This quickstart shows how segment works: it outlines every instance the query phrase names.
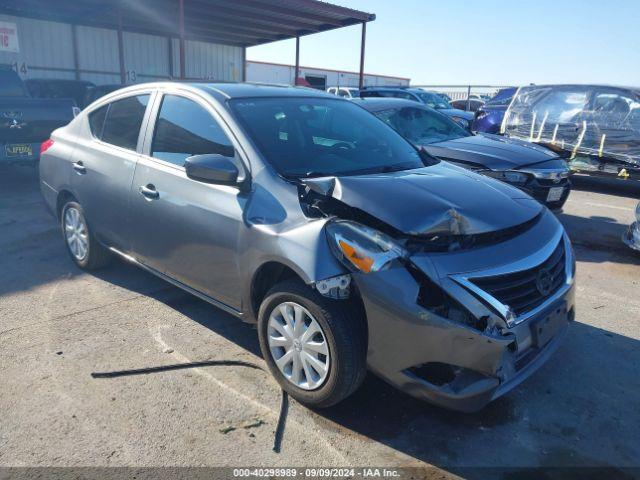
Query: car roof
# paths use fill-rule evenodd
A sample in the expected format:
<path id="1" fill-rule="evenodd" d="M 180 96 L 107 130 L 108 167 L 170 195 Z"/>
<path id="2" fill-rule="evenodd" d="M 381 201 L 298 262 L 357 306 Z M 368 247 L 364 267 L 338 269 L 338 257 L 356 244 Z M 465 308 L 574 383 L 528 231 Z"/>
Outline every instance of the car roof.
<path id="1" fill-rule="evenodd" d="M 269 97 L 281 97 L 285 96 L 296 97 L 304 96 L 313 97 L 322 97 L 335 99 L 335 95 L 328 94 L 323 90 L 319 90 L 306 87 L 296 87 L 285 85 L 250 83 L 194 83 L 190 86 L 212 93 L 221 94 L 229 99 L 234 98 Z"/>
<path id="2" fill-rule="evenodd" d="M 370 111 L 378 111 L 393 108 L 411 107 L 431 110 L 430 108 L 421 103 L 411 100 L 398 98 L 380 97 L 366 97 L 362 98 L 358 98 L 353 100 L 355 103 Z"/>

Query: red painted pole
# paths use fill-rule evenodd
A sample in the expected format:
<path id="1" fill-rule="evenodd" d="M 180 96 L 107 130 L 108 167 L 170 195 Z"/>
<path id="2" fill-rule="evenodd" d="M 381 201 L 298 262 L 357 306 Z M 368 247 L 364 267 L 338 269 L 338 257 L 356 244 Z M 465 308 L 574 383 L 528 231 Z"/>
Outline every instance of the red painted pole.
<path id="1" fill-rule="evenodd" d="M 366 35 L 366 22 L 363 22 L 362 25 L 361 48 L 360 62 L 359 79 L 359 87 L 361 90 L 364 86 L 364 63 L 365 57 Z"/>
<path id="2" fill-rule="evenodd" d="M 295 62 L 294 83 L 294 85 L 297 85 L 299 76 L 299 58 L 300 42 L 300 38 L 296 36 L 296 45 Z"/>

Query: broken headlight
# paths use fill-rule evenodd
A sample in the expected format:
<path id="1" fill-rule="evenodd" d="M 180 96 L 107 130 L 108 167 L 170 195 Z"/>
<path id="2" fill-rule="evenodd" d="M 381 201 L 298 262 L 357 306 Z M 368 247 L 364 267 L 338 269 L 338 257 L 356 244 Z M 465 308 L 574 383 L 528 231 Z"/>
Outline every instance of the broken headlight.
<path id="1" fill-rule="evenodd" d="M 367 273 L 379 271 L 389 267 L 390 263 L 397 258 L 403 258 L 407 256 L 407 252 L 390 237 L 386 234 L 352 221 L 335 220 L 328 223 L 325 228 L 330 248 L 338 260 L 351 270 Z"/>
<path id="2" fill-rule="evenodd" d="M 479 172 L 485 175 L 507 183 L 515 185 L 524 185 L 528 181 L 529 177 L 526 173 L 515 171 L 497 171 L 488 170 Z"/>

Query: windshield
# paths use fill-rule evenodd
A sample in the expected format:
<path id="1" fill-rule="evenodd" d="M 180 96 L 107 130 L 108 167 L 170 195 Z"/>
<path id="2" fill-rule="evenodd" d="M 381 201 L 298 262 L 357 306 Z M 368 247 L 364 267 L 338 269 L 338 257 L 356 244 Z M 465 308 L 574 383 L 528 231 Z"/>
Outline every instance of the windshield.
<path id="1" fill-rule="evenodd" d="M 409 107 L 391 109 L 375 112 L 375 115 L 388 124 L 406 138 L 415 144 L 421 145 L 435 143 L 470 136 L 471 134 L 458 125 L 458 124 L 442 114 L 422 108 Z"/>
<path id="2" fill-rule="evenodd" d="M 249 135 L 267 159 L 280 174 L 289 177 L 307 177 L 377 173 L 420 168 L 425 166 L 418 151 L 394 131 L 362 108 L 349 102 L 338 99 L 314 98 L 289 98 L 256 98 L 231 100 L 230 105 Z"/>
<path id="3" fill-rule="evenodd" d="M 428 106 L 432 108 L 441 109 L 447 109 L 451 108 L 450 104 L 447 102 L 440 96 L 433 93 L 426 92 L 422 93 L 416 93 L 422 101 L 424 103 Z"/>

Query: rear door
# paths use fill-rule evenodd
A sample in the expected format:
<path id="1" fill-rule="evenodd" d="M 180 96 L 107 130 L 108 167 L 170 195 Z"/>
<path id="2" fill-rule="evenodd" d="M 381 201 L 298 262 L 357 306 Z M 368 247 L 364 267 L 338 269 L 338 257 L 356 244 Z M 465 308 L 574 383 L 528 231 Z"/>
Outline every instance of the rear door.
<path id="1" fill-rule="evenodd" d="M 154 111 L 155 124 L 149 126 L 143 155 L 137 165 L 131 192 L 131 203 L 134 255 L 146 265 L 236 310 L 240 309 L 240 288 L 237 250 L 239 234 L 243 225 L 243 209 L 247 198 L 235 187 L 202 183 L 186 177 L 184 164 L 187 157 L 197 154 L 227 154 L 234 149 L 231 133 L 226 125 L 206 101 L 187 91 L 179 94 L 165 94 Z M 237 159 L 240 168 L 241 160 Z"/>
<path id="2" fill-rule="evenodd" d="M 104 243 L 124 251 L 129 251 L 131 247 L 131 236 L 129 218 L 129 194 L 137 160 L 139 156 L 138 152 L 143 140 L 141 133 L 152 97 L 152 92 L 141 92 L 117 99 L 110 103 L 89 113 L 90 135 L 78 141 L 73 160 L 72 188 L 85 211 L 86 216 L 94 233 Z"/>

